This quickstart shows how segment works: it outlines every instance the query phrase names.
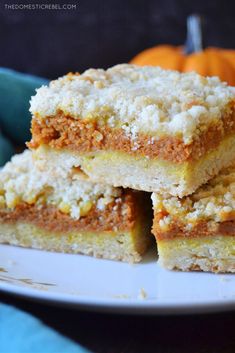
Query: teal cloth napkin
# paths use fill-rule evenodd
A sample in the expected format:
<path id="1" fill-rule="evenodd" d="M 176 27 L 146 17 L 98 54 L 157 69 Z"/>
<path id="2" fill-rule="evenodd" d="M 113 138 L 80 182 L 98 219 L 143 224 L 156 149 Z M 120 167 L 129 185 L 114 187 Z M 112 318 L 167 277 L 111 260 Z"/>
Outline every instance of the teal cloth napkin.
<path id="1" fill-rule="evenodd" d="M 4 165 L 11 157 L 15 152 L 15 150 L 11 142 L 0 133 L 0 167 Z"/>
<path id="2" fill-rule="evenodd" d="M 5 304 L 0 304 L 0 353 L 89 353 L 88 351 L 70 340 L 64 337 L 42 323 L 42 322 L 31 315 L 20 310 Z"/>
<path id="3" fill-rule="evenodd" d="M 0 166 L 4 165 L 5 163 L 14 153 L 13 143 L 19 145 L 24 145 L 24 143 L 30 139 L 30 127 L 31 115 L 29 111 L 29 103 L 31 96 L 35 94 L 35 90 L 44 84 L 48 84 L 48 80 L 43 78 L 27 74 L 23 74 L 16 71 L 5 68 L 0 68 Z"/>

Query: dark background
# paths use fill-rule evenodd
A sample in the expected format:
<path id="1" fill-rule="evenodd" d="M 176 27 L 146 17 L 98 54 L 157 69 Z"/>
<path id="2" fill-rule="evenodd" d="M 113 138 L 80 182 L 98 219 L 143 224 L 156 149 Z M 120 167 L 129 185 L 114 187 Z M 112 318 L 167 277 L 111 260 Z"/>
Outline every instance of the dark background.
<path id="1" fill-rule="evenodd" d="M 107 67 L 122 62 L 127 62 L 141 50 L 147 47 L 162 43 L 169 43 L 177 45 L 184 43 L 186 32 L 186 17 L 194 11 L 204 16 L 204 45 L 216 46 L 228 48 L 235 48 L 235 0 L 199 0 L 195 1 L 179 0 L 144 0 L 140 1 L 130 0 L 80 0 L 76 1 L 70 0 L 41 0 L 35 1 L 31 0 L 1 0 L 0 19 L 0 41 L 1 45 L 0 66 L 10 67 L 23 72 L 27 72 L 51 78 L 55 78 L 69 71 L 82 71 L 89 67 Z M 77 3 L 77 10 L 66 11 L 62 10 L 5 10 L 4 4 L 18 3 Z"/>
<path id="2" fill-rule="evenodd" d="M 21 298 L 15 298 L 12 296 L 2 295 L 1 299 L 6 303 L 17 306 L 19 308 L 29 312 L 41 320 L 46 324 L 83 346 L 87 348 L 93 353 L 235 353 L 235 338 L 234 334 L 235 322 L 235 312 L 200 315 L 165 316 L 141 316 L 115 315 L 81 311 L 50 306 L 43 304 L 30 302 Z M 38 352 L 37 346 L 35 351 Z"/>

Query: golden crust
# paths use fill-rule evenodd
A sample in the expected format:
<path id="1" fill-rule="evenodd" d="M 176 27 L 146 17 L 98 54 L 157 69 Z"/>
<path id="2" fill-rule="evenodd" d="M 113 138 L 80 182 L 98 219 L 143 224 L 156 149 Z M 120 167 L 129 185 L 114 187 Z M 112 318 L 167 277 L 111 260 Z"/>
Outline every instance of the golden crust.
<path id="1" fill-rule="evenodd" d="M 156 139 L 141 132 L 134 140 L 126 135 L 125 131 L 121 129 L 113 129 L 105 125 L 100 125 L 95 121 L 90 121 L 75 119 L 60 112 L 54 117 L 49 117 L 46 119 L 38 119 L 34 118 L 32 121 L 32 141 L 27 145 L 31 148 L 36 148 L 43 144 L 49 145 L 50 147 L 60 149 L 66 148 L 83 153 L 100 150 L 109 150 L 120 151 L 135 155 L 142 155 L 151 158 L 158 158 L 177 163 L 181 163 L 190 160 L 197 160 L 208 151 L 216 148 L 225 137 L 235 132 L 235 111 L 233 110 L 229 115 L 225 116 L 220 123 L 209 126 L 207 130 L 201 132 L 200 136 L 190 144 L 185 145 L 181 138 L 167 136 Z"/>
<path id="2" fill-rule="evenodd" d="M 213 237 L 209 236 L 201 238 L 188 238 L 164 239 L 158 240 L 159 261 L 162 266 L 170 270 L 176 269 L 186 271 L 207 271 L 219 273 L 235 272 L 235 258 L 234 254 L 235 244 L 235 239 L 234 235 L 226 237 L 218 234 Z"/>

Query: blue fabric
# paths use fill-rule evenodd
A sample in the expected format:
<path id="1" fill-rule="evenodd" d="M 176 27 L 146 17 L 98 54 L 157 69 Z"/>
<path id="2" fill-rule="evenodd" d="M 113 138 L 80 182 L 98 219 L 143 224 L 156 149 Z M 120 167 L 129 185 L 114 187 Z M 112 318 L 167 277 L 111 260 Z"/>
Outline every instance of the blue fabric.
<path id="1" fill-rule="evenodd" d="M 15 152 L 15 150 L 11 142 L 1 134 L 0 135 L 0 167 L 4 165 L 11 157 Z"/>
<path id="2" fill-rule="evenodd" d="M 88 353 L 88 351 L 70 340 L 64 337 L 42 323 L 42 322 L 31 315 L 13 307 L 0 303 L 0 353 Z"/>
<path id="3" fill-rule="evenodd" d="M 29 103 L 31 96 L 35 94 L 35 90 L 42 85 L 48 83 L 48 80 L 46 79 L 31 75 L 19 73 L 19 72 L 5 68 L 0 68 L 0 166 L 3 166 L 15 152 L 12 144 L 23 145 L 30 139 L 30 127 L 31 115 L 29 111 Z"/>
<path id="4" fill-rule="evenodd" d="M 48 80 L 35 76 L 27 74 L 23 74 L 16 71 L 4 68 L 0 68 L 0 127 L 5 137 L 10 138 L 14 142 L 18 144 L 24 144 L 30 137 L 30 127 L 31 115 L 29 111 L 29 102 L 32 95 L 35 95 L 36 88 L 48 83 Z"/>

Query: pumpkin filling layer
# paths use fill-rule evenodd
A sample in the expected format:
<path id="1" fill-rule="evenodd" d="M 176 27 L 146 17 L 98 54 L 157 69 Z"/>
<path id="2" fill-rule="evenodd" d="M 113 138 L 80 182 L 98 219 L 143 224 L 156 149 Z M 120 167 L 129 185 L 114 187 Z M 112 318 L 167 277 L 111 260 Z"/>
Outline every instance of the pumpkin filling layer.
<path id="1" fill-rule="evenodd" d="M 166 240 L 170 240 L 182 238 L 184 239 L 197 238 L 203 238 L 212 237 L 217 235 L 224 236 L 234 236 L 234 242 L 235 240 L 235 220 L 231 221 L 225 221 L 220 223 L 201 221 L 192 226 L 189 224 L 184 224 L 179 220 L 175 219 L 171 221 L 170 225 L 165 225 L 164 222 L 167 222 L 163 215 L 156 210 L 155 213 L 152 230 L 156 237 L 158 241 Z"/>
<path id="2" fill-rule="evenodd" d="M 220 123 L 209 126 L 207 130 L 203 131 L 193 142 L 187 145 L 179 138 L 168 136 L 162 137 L 157 139 L 142 133 L 138 134 L 134 140 L 127 136 L 125 132 L 121 129 L 113 129 L 107 126 L 99 126 L 97 122 L 93 122 L 75 119 L 70 116 L 66 116 L 62 113 L 55 116 L 44 119 L 33 119 L 31 131 L 33 136 L 32 141 L 28 144 L 30 148 L 36 148 L 42 145 L 47 145 L 53 148 L 60 149 L 66 148 L 69 150 L 85 153 L 103 150 L 125 152 L 135 156 L 144 156 L 152 159 L 157 158 L 177 163 L 181 163 L 192 160 L 198 160 L 209 151 L 217 147 L 226 136 L 234 133 L 235 129 L 235 112 L 233 111 L 223 117 Z"/>
<path id="3" fill-rule="evenodd" d="M 0 209 L 0 222 L 8 223 L 12 223 L 20 221 L 28 222 L 33 224 L 40 228 L 56 232 L 65 232 L 73 230 L 92 231 L 98 232 L 101 231 L 126 231 L 130 230 L 134 227 L 137 215 L 136 208 L 134 205 L 134 198 L 127 196 L 121 202 L 127 206 L 126 213 L 122 214 L 121 207 L 114 208 L 114 204 L 110 204 L 102 211 L 95 209 L 90 210 L 87 215 L 76 219 L 71 218 L 68 214 L 62 212 L 56 208 L 51 206 L 44 206 L 38 207 L 34 205 L 30 205 L 25 203 L 21 203 L 11 210 L 7 209 Z"/>

